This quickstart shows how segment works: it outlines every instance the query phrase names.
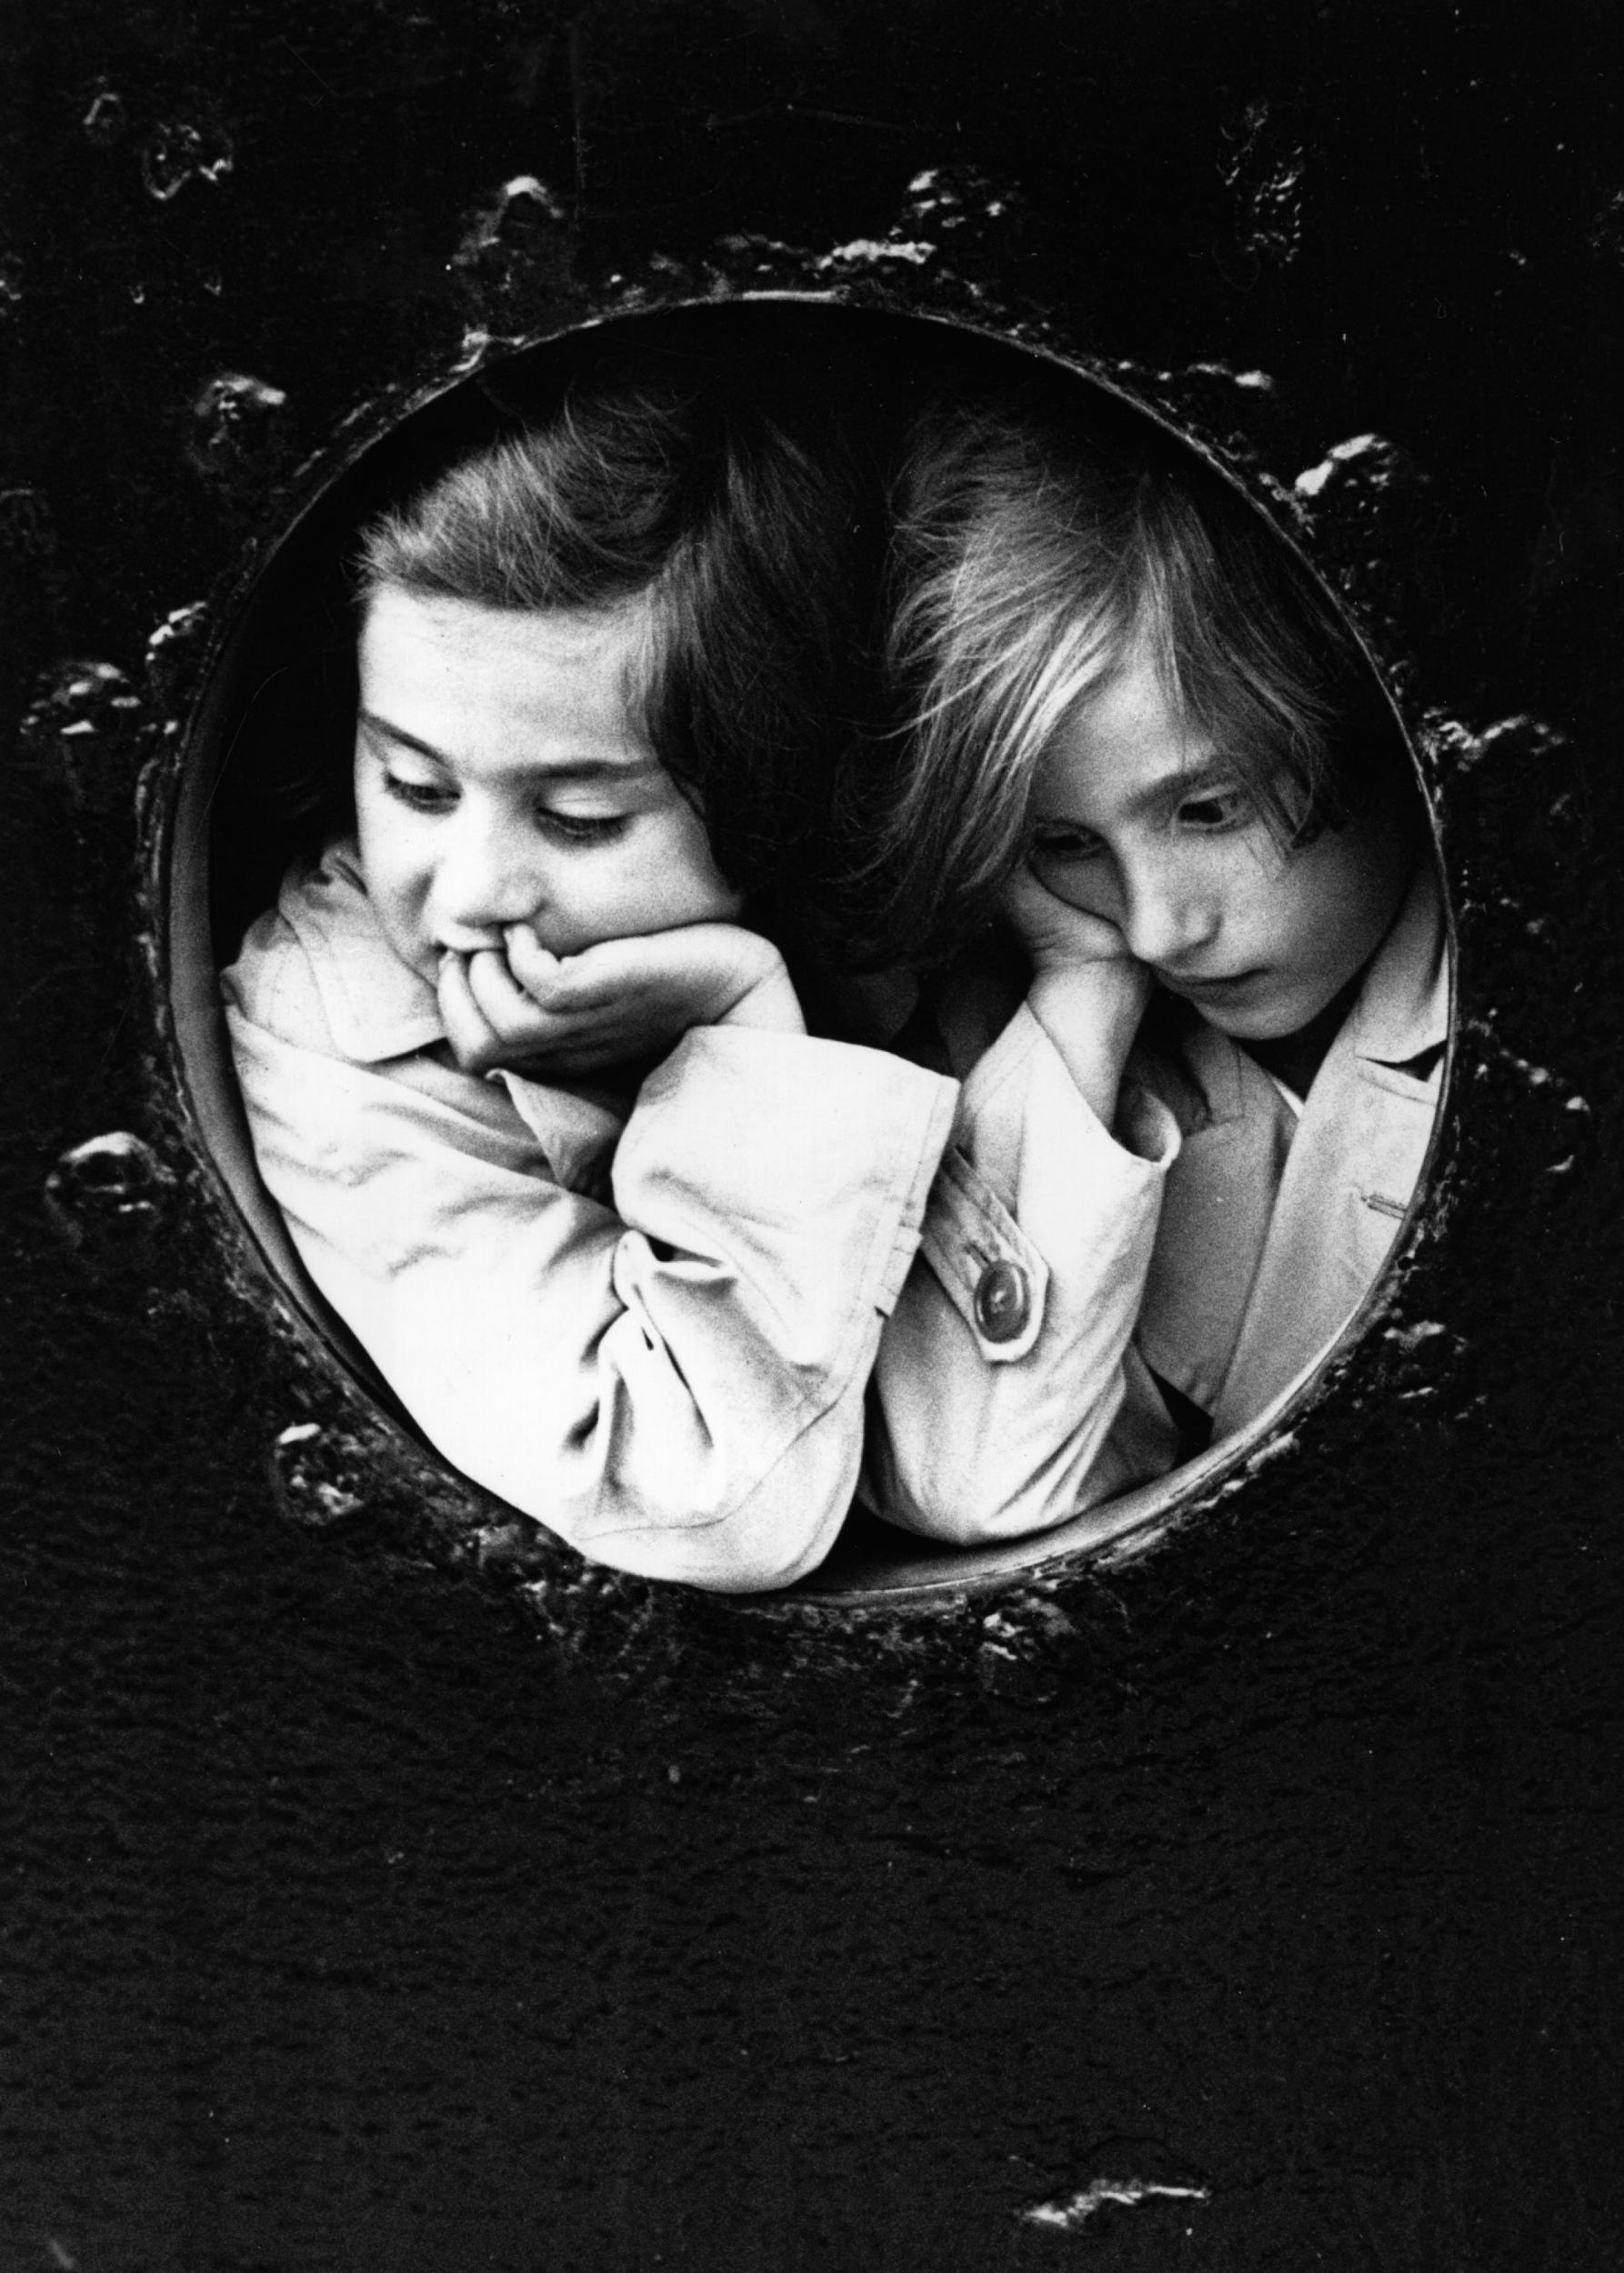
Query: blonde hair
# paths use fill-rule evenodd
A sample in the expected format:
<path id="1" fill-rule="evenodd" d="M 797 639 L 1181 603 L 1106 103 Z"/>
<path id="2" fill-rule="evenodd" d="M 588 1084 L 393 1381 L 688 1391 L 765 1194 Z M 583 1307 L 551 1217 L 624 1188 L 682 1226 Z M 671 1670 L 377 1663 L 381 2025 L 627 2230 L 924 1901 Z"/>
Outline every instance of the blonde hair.
<path id="1" fill-rule="evenodd" d="M 1075 706 L 1147 646 L 1170 702 L 1187 721 L 1220 741 L 1279 841 L 1293 846 L 1346 820 L 1363 799 L 1349 760 L 1356 740 L 1378 750 L 1384 737 L 1380 697 L 1362 653 L 1312 577 L 1258 513 L 1215 475 L 1160 446 L 1090 438 L 1051 417 L 997 408 L 967 414 L 938 406 L 915 430 L 898 498 L 888 666 L 905 721 L 894 799 L 878 826 L 870 870 L 886 909 L 882 954 L 922 965 L 951 954 L 1024 855 L 1028 793 L 1037 764 Z"/>

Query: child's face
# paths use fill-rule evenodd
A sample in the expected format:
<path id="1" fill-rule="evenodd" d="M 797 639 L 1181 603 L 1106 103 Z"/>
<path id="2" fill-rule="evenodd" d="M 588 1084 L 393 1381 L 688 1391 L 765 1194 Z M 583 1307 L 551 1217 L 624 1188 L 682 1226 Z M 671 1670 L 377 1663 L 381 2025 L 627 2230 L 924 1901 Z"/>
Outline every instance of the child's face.
<path id="1" fill-rule="evenodd" d="M 1413 823 L 1396 800 L 1378 801 L 1346 826 L 1292 851 L 1278 846 L 1238 772 L 1209 738 L 1187 726 L 1168 703 L 1150 655 L 1141 648 L 1073 711 L 1040 762 L 1029 802 L 1033 873 L 1061 898 L 1111 923 L 1166 989 L 1188 1000 L 1216 1026 L 1239 1039 L 1268 1040 L 1297 1033 L 1328 1006 L 1375 951 L 1397 912 L 1418 850 Z"/>
<path id="2" fill-rule="evenodd" d="M 740 899 L 717 871 L 702 822 L 655 756 L 628 705 L 646 637 L 646 615 L 638 603 L 595 613 L 507 611 L 384 589 L 368 605 L 359 648 L 360 705 L 354 767 L 361 860 L 369 893 L 391 948 L 432 984 L 444 949 L 502 948 L 506 926 L 526 923 L 549 952 L 566 956 L 603 940 L 737 916 Z"/>

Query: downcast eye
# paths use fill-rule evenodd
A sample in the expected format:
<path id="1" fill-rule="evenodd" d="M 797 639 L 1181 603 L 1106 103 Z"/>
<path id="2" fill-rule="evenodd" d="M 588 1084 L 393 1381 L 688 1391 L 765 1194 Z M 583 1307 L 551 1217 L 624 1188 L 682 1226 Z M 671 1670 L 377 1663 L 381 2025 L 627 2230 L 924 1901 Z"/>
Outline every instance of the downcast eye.
<path id="1" fill-rule="evenodd" d="M 409 780 L 392 773 L 384 776 L 386 791 L 393 798 L 413 811 L 426 813 L 443 811 L 455 802 L 455 792 L 441 785 Z"/>
<path id="2" fill-rule="evenodd" d="M 587 846 L 612 841 L 625 831 L 628 816 L 623 815 L 605 816 L 584 816 L 562 814 L 545 806 L 538 806 L 536 812 L 536 825 L 541 833 L 556 842 L 568 845 Z"/>
<path id="3" fill-rule="evenodd" d="M 1182 825 L 1206 832 L 1216 833 L 1247 825 L 1254 816 L 1255 807 L 1248 792 L 1239 787 L 1212 791 L 1186 800 L 1178 808 L 1178 819 Z"/>
<path id="4" fill-rule="evenodd" d="M 1102 840 L 1091 831 L 1079 827 L 1052 826 L 1040 828 L 1033 837 L 1029 856 L 1035 866 L 1058 865 L 1089 860 L 1098 856 L 1103 848 Z"/>

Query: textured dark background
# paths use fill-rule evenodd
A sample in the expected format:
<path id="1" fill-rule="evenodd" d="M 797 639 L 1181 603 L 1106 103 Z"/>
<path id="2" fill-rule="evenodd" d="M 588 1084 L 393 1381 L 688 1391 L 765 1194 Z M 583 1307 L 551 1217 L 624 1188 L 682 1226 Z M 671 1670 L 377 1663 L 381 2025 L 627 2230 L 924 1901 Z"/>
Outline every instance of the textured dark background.
<path id="1" fill-rule="evenodd" d="M 60 4 L 0 24 L 4 855 L 6 1502 L 0 1543 L 5 1778 L 0 2268 L 110 2273 L 389 2268 L 1140 2268 L 1599 2270 L 1622 2261 L 1619 1913 L 1619 575 L 1624 184 L 1615 7 L 1248 0 L 522 4 Z M 923 1615 L 752 1609 L 555 1571 L 516 1587 L 496 1531 L 414 1524 L 428 1477 L 346 1445 L 356 1410 L 254 1293 L 173 1106 L 136 876 L 135 770 L 161 816 L 177 685 L 240 561 L 351 413 L 450 368 L 468 327 L 515 331 L 635 275 L 687 293 L 719 235 L 752 232 L 816 254 L 889 233 L 923 167 L 977 169 L 1026 199 L 988 248 L 967 222 L 952 260 L 971 281 L 1048 312 L 1098 357 L 1273 375 L 1264 458 L 1286 476 L 1370 430 L 1393 446 L 1328 483 L 1320 556 L 1348 574 L 1429 739 L 1461 931 L 1462 1029 L 1440 1193 L 1395 1307 L 1278 1456 L 1143 1558 Z M 826 273 L 903 305 L 954 297 L 936 255 L 854 255 Z M 45 1181 L 64 1149 L 117 1128 L 152 1146 L 107 1181 Z M 1045 2225 L 1024 2215 L 1104 2180 L 1169 2189 Z M 532 199 L 488 227 L 502 183 L 531 173 L 557 200 L 556 230 Z M 276 1437 L 306 1418 L 322 1432 L 275 1469 Z M 1169 382 L 1196 410 L 1228 381 Z"/>

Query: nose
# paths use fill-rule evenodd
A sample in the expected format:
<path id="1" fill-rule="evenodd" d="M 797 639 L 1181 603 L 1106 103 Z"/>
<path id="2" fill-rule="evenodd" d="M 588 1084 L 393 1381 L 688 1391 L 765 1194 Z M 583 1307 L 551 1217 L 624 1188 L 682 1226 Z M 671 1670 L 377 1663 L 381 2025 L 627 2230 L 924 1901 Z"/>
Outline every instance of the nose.
<path id="1" fill-rule="evenodd" d="M 543 880 L 536 872 L 536 848 L 515 829 L 511 817 L 474 797 L 465 797 L 455 813 L 442 821 L 431 906 L 436 935 L 441 944 L 466 951 L 503 945 L 504 926 L 533 919 L 544 896 Z"/>
<path id="2" fill-rule="evenodd" d="M 1150 856 L 1123 865 L 1118 874 L 1122 900 L 1118 926 L 1136 961 L 1175 973 L 1185 966 L 1213 941 L 1220 926 L 1218 901 L 1185 872 L 1178 859 Z"/>

